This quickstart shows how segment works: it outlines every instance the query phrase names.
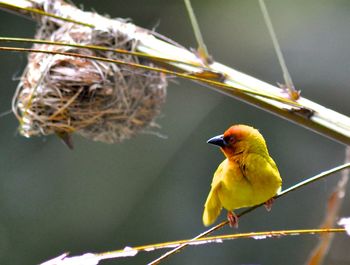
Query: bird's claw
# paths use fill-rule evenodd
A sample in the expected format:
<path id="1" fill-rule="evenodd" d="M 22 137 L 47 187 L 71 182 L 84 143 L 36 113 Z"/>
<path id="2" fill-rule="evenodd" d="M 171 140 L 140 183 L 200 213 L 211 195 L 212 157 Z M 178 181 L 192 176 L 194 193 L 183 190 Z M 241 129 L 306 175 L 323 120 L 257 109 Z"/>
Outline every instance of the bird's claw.
<path id="1" fill-rule="evenodd" d="M 272 206 L 274 202 L 274 198 L 270 198 L 272 199 L 267 200 L 264 204 L 265 207 L 268 212 L 270 212 L 272 208 Z"/>
<path id="2" fill-rule="evenodd" d="M 230 227 L 238 228 L 238 216 L 232 211 L 228 211 L 227 216 L 227 217 Z"/>

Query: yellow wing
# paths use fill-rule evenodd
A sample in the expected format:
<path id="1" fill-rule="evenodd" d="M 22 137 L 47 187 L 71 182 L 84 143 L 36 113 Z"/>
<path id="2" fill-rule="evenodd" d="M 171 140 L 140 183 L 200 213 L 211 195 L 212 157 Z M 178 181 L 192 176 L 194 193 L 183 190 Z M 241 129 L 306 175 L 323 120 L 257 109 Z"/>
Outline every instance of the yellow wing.
<path id="1" fill-rule="evenodd" d="M 218 196 L 218 189 L 220 188 L 222 177 L 223 169 L 224 165 L 223 167 L 224 162 L 222 162 L 219 166 L 214 174 L 214 176 L 211 185 L 211 189 L 205 203 L 203 215 L 202 219 L 205 226 L 208 226 L 214 223 L 221 211 L 222 207 L 221 203 Z"/>
<path id="2" fill-rule="evenodd" d="M 282 182 L 278 169 L 273 159 L 269 156 L 262 156 L 259 154 L 254 153 L 250 153 L 245 158 L 242 166 L 242 170 L 244 175 L 248 179 L 252 186 L 253 192 L 253 197 L 251 203 L 251 205 L 259 204 L 266 201 L 275 195 L 280 190 Z"/>

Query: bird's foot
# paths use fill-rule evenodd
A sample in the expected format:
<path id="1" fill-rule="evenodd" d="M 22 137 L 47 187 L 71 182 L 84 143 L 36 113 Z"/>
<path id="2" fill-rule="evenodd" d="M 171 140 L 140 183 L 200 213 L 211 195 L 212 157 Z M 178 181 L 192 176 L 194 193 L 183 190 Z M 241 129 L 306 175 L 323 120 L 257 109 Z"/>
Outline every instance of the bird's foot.
<path id="1" fill-rule="evenodd" d="M 230 227 L 238 228 L 238 216 L 232 211 L 228 211 L 227 216 L 227 217 Z"/>
<path id="2" fill-rule="evenodd" d="M 272 207 L 273 204 L 275 199 L 273 198 L 270 199 L 264 203 L 264 205 L 266 209 L 268 212 L 271 211 Z"/>

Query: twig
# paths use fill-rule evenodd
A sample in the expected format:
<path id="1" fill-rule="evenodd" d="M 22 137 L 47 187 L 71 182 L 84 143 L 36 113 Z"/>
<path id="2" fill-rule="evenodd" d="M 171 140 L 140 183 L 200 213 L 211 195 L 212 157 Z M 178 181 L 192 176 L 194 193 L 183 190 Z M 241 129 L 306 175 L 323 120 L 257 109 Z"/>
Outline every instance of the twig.
<path id="1" fill-rule="evenodd" d="M 209 53 L 202 36 L 195 14 L 191 5 L 191 4 L 190 0 L 184 0 L 187 11 L 191 22 L 195 37 L 198 45 L 198 49 L 197 51 L 199 55 L 207 65 L 211 62 L 211 59 Z"/>
<path id="2" fill-rule="evenodd" d="M 289 72 L 284 59 L 277 37 L 272 23 L 266 6 L 264 0 L 259 0 L 260 7 L 266 24 L 271 38 L 273 43 L 274 48 L 280 65 L 282 70 L 286 88 L 287 88 L 290 98 L 294 98 L 297 99 L 299 95 L 299 94 L 295 89 Z"/>
<path id="3" fill-rule="evenodd" d="M 182 244 L 187 242 L 191 245 L 199 245 L 209 243 L 222 243 L 223 240 L 230 240 L 244 238 L 261 239 L 265 239 L 273 237 L 279 237 L 293 235 L 311 234 L 334 233 L 342 233 L 346 232 L 346 228 L 322 228 L 318 229 L 304 229 L 282 230 L 272 231 L 254 232 L 242 233 L 230 234 L 214 236 L 207 237 L 203 237 L 199 239 L 188 241 L 190 240 L 179 240 L 161 243 L 135 247 L 129 248 L 135 251 L 148 251 L 146 252 L 167 248 L 173 248 L 174 246 Z M 98 254 L 102 256 L 110 253 L 110 255 L 122 253 L 125 249 L 120 250 L 119 250 Z"/>
<path id="4" fill-rule="evenodd" d="M 101 253 L 88 253 L 78 256 L 69 257 L 67 253 L 40 264 L 42 265 L 62 265 L 66 264 L 72 265 L 77 264 L 98 264 L 102 260 L 135 256 L 140 252 L 148 252 L 173 247 L 189 241 L 187 240 L 179 240 L 175 241 L 132 247 L 126 247 L 123 249 Z M 285 230 L 261 232 L 251 232 L 247 233 L 231 234 L 207 237 L 196 240 L 189 243 L 192 246 L 216 243 L 223 243 L 223 241 L 236 239 L 249 238 L 259 240 L 278 237 L 279 238 L 285 236 L 293 236 L 307 234 L 317 234 L 342 233 L 346 232 L 346 228 L 325 228 L 321 229 L 305 229 Z"/>
<path id="5" fill-rule="evenodd" d="M 323 172 L 319 174 L 305 180 L 281 192 L 273 198 L 277 199 L 285 195 L 302 187 L 324 178 L 332 174 L 342 170 L 350 167 L 350 163 L 347 163 Z M 158 264 L 170 256 L 180 251 L 189 245 L 189 243 L 198 239 L 206 236 L 228 224 L 229 222 L 226 220 L 215 226 L 203 232 L 187 242 L 167 252 L 158 258 L 147 264 L 150 265 L 154 265 Z M 239 218 L 256 209 L 264 204 L 260 204 L 249 208 L 243 211 L 237 215 Z"/>
<path id="6" fill-rule="evenodd" d="M 288 104 L 269 99 L 252 93 L 235 93 L 230 90 L 224 89 L 220 86 L 206 83 L 210 88 L 265 110 L 304 127 L 326 136 L 343 144 L 350 145 L 350 118 L 313 102 L 302 97 L 295 101 L 295 102 L 304 107 L 302 109 L 296 108 Z M 168 43 L 152 35 L 151 31 L 136 26 L 130 23 L 126 23 L 122 21 L 109 19 L 96 14 L 95 20 L 91 23 L 91 16 L 87 16 L 85 12 L 60 0 L 55 0 L 55 8 L 63 17 L 68 19 L 73 18 L 84 24 L 102 25 L 106 26 L 112 24 L 118 26 L 122 32 L 131 38 L 138 41 L 137 50 L 149 55 L 168 58 L 185 62 L 193 62 L 202 63 L 200 58 L 195 54 L 186 49 Z M 283 90 L 226 66 L 217 62 L 214 62 L 209 65 L 211 71 L 220 73 L 225 77 L 224 84 L 234 87 L 256 92 L 262 94 L 274 95 L 277 97 L 285 97 Z M 6 4 L 10 4 L 17 8 L 7 8 L 7 10 L 17 12 L 22 15 L 30 15 L 32 14 L 24 9 L 40 6 L 42 0 L 4 0 L 0 2 L 0 6 L 6 9 Z M 172 63 L 168 64 L 182 69 L 186 72 L 198 72 L 198 68 L 182 64 Z"/>
<path id="7" fill-rule="evenodd" d="M 136 63 L 126 62 L 122 60 L 112 59 L 101 57 L 76 53 L 68 52 L 64 52 L 45 50 L 30 48 L 8 47 L 0 46 L 0 51 L 25 52 L 32 52 L 49 54 L 56 55 L 62 55 L 95 60 L 125 65 L 137 68 L 141 68 L 147 70 L 159 72 L 169 75 L 177 76 L 178 77 L 192 80 L 203 83 L 208 85 L 218 87 L 216 88 L 225 93 L 230 93 L 231 95 L 242 94 L 253 95 L 265 98 L 289 105 L 302 110 L 303 106 L 299 105 L 298 103 L 288 99 L 271 94 L 267 94 L 258 92 L 243 88 L 238 88 L 228 84 L 223 83 L 219 81 L 209 79 L 198 76 L 194 73 L 190 72 L 179 72 L 173 71 L 163 68 L 154 67 Z"/>
<path id="8" fill-rule="evenodd" d="M 183 64 L 191 66 L 196 67 L 205 71 L 210 71 L 210 70 L 195 62 L 185 62 L 169 58 L 161 57 L 154 56 L 139 52 L 111 48 L 103 46 L 89 45 L 83 44 L 85 45 L 74 43 L 70 43 L 54 41 L 38 39 L 22 38 L 4 37 L 0 37 L 0 42 L 13 42 L 26 43 L 41 44 L 45 44 L 61 46 L 79 48 L 95 50 L 102 51 L 109 51 L 121 54 L 126 54 L 130 55 L 149 59 L 155 61 L 165 62 L 169 63 L 170 62 L 179 64 Z"/>

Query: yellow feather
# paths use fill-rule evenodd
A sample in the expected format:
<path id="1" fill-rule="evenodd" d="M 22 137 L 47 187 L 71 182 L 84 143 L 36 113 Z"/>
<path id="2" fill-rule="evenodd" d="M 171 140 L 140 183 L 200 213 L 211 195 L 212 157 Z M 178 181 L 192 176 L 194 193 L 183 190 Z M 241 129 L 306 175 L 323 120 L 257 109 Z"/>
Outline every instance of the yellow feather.
<path id="1" fill-rule="evenodd" d="M 205 226 L 208 226 L 214 222 L 217 218 L 221 211 L 222 207 L 222 205 L 219 199 L 217 190 L 220 188 L 221 179 L 223 167 L 223 163 L 221 163 L 215 173 L 213 179 L 210 192 L 205 203 L 205 209 L 203 215 L 203 222 Z"/>

